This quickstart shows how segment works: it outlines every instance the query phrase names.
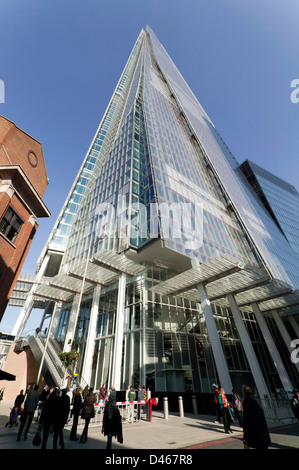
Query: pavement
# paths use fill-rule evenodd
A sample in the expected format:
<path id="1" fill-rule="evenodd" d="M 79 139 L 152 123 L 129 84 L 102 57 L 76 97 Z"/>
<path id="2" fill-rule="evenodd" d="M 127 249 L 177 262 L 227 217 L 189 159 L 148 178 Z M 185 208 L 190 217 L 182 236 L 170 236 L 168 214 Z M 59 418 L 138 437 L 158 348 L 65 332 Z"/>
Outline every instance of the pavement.
<path id="1" fill-rule="evenodd" d="M 139 422 L 123 423 L 123 444 L 119 444 L 114 437 L 112 443 L 112 449 L 117 456 L 134 455 L 152 455 L 150 464 L 157 464 L 162 462 L 155 461 L 158 455 L 166 454 L 170 456 L 181 455 L 185 457 L 189 455 L 194 456 L 202 449 L 211 450 L 232 450 L 237 451 L 243 449 L 242 430 L 235 422 L 232 426 L 233 434 L 224 434 L 223 424 L 215 423 L 213 416 L 205 415 L 186 414 L 181 418 L 178 413 L 169 413 L 168 420 L 164 418 L 164 412 L 153 410 L 152 422 L 147 422 L 144 414 Z M 33 446 L 32 441 L 38 424 L 34 418 L 26 441 L 22 436 L 20 441 L 16 442 L 18 426 L 5 426 L 9 419 L 10 410 L 13 404 L 2 400 L 0 407 L 0 450 L 29 450 L 33 451 L 41 448 Z M 272 443 L 269 449 L 292 450 L 299 450 L 299 422 L 287 418 L 278 422 L 267 420 Z M 106 448 L 106 439 L 101 432 L 101 426 L 90 426 L 88 432 L 88 441 L 84 444 L 69 440 L 70 426 L 66 426 L 64 430 L 65 452 L 72 450 L 102 450 Z M 53 434 L 49 436 L 47 449 L 52 449 Z M 172 464 L 192 463 L 187 461 L 181 462 L 168 461 Z M 80 436 L 83 426 L 81 424 L 76 435 Z M 105 456 L 114 454 L 108 451 L 101 454 Z M 118 464 L 115 461 L 107 463 Z"/>

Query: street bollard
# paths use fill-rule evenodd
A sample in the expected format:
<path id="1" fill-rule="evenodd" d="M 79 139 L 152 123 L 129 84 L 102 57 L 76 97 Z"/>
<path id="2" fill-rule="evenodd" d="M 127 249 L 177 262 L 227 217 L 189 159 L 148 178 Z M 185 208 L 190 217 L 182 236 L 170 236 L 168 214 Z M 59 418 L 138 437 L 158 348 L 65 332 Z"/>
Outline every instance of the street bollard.
<path id="1" fill-rule="evenodd" d="M 193 411 L 196 416 L 198 414 L 197 405 L 196 397 L 194 394 L 192 397 Z"/>
<path id="2" fill-rule="evenodd" d="M 150 410 L 150 404 L 149 401 L 146 405 L 146 415 L 147 421 L 151 421 Z M 147 394 L 146 399 L 149 400 L 151 399 L 151 392 L 149 388 L 147 390 Z"/>
<path id="3" fill-rule="evenodd" d="M 163 407 L 164 415 L 164 419 L 168 419 L 169 414 L 168 409 L 168 397 L 163 397 Z"/>
<path id="4" fill-rule="evenodd" d="M 180 417 L 184 417 L 183 401 L 183 399 L 180 395 L 178 398 L 179 411 L 179 415 Z"/>

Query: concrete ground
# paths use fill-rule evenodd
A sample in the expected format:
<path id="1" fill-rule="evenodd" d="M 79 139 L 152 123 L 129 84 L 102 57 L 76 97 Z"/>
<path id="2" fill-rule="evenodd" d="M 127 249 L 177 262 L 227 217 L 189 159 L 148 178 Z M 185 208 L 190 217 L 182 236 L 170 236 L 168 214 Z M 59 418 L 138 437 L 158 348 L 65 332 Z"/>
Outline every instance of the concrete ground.
<path id="1" fill-rule="evenodd" d="M 187 452 L 193 452 L 198 449 L 243 449 L 242 436 L 242 430 L 237 424 L 232 426 L 233 434 L 224 434 L 223 424 L 215 423 L 214 416 L 186 414 L 183 418 L 174 413 L 169 413 L 168 419 L 164 419 L 164 414 L 160 411 L 153 411 L 153 417 L 151 422 L 146 421 L 143 414 L 141 421 L 123 425 L 123 434 L 124 442 L 120 445 L 113 437 L 112 449 L 116 451 L 121 450 L 125 451 L 147 450 L 153 453 L 157 450 L 167 450 L 171 455 L 177 450 Z M 0 405 L 0 450 L 33 450 L 41 448 L 33 446 L 32 442 L 37 426 L 35 417 L 32 423 L 27 440 L 22 437 L 20 441 L 16 442 L 18 426 L 5 426 L 9 419 L 9 415 L 12 403 L 2 401 Z M 267 421 L 272 443 L 270 449 L 299 449 L 299 423 L 288 418 L 279 422 Z M 70 426 L 67 426 L 64 431 L 65 450 L 106 449 L 106 438 L 102 435 L 100 426 L 89 426 L 88 441 L 84 444 L 69 440 Z M 52 449 L 53 434 L 49 436 L 47 449 Z M 77 434 L 80 438 L 82 426 L 78 428 Z M 128 452 L 120 452 L 116 455 L 124 455 Z"/>

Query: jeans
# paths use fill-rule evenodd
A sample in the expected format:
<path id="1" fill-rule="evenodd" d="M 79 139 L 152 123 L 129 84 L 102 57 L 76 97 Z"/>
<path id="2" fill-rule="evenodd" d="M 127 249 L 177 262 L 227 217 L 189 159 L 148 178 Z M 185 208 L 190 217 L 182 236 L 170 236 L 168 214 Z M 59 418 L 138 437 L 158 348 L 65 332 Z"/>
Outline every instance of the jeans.
<path id="1" fill-rule="evenodd" d="M 83 443 L 87 441 L 88 432 L 88 428 L 89 424 L 91 418 L 85 418 L 85 424 L 82 434 L 80 438 L 80 442 Z"/>
<path id="2" fill-rule="evenodd" d="M 137 420 L 140 420 L 141 408 L 141 404 L 138 404 L 137 407 Z"/>
<path id="3" fill-rule="evenodd" d="M 112 434 L 108 434 L 107 437 L 107 442 L 106 449 L 111 449 L 112 443 Z"/>
<path id="4" fill-rule="evenodd" d="M 29 429 L 31 425 L 34 414 L 33 412 L 29 412 L 23 411 L 22 415 L 21 416 L 21 424 L 18 433 L 17 437 L 20 438 L 25 425 L 26 421 L 28 421 L 27 425 L 24 436 L 26 437 L 29 431 Z"/>

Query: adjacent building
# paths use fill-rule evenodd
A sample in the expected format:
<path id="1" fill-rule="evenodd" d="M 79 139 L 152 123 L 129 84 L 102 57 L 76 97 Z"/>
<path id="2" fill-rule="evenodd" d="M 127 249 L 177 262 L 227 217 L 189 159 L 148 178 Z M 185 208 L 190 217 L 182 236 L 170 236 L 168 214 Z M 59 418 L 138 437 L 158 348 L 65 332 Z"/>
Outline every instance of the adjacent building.
<path id="1" fill-rule="evenodd" d="M 82 165 L 38 262 L 37 270 L 13 333 L 21 338 L 32 309 L 43 301 L 45 307 L 41 330 L 46 319 L 50 319 L 46 353 L 41 338 L 29 338 L 28 342 L 38 361 L 43 357 L 41 372 L 48 384 L 56 383 L 64 376 L 57 351 L 75 349 L 81 354 L 75 368 L 79 381 L 98 389 L 102 383 L 113 384 L 118 391 L 141 384 L 158 392 L 210 393 L 212 383 L 219 382 L 229 392 L 245 383 L 251 385 L 261 398 L 283 391 L 290 392 L 298 381 L 298 365 L 291 360 L 291 341 L 298 335 L 299 281 L 299 257 L 289 239 L 260 201 L 241 172 L 238 163 L 152 30 L 148 27 L 140 33 Z"/>
<path id="2" fill-rule="evenodd" d="M 50 213 L 42 198 L 48 183 L 44 159 L 41 144 L 5 117 L 0 116 L 0 286 L 0 321 L 3 315 L 29 250 L 34 235 L 38 227 L 37 219 L 41 217 L 49 217 Z"/>

